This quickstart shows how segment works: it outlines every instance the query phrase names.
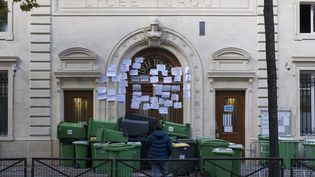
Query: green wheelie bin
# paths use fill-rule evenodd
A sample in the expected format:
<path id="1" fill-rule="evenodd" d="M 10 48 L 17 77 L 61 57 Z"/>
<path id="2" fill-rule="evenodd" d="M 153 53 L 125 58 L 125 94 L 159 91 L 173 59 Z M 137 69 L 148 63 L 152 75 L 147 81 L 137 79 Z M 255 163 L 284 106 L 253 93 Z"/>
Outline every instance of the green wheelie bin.
<path id="1" fill-rule="evenodd" d="M 93 167 L 97 167 L 95 169 L 95 173 L 99 173 L 106 174 L 111 177 L 131 177 L 133 169 L 132 168 L 121 163 L 116 163 L 117 158 L 118 159 L 131 159 L 134 157 L 135 147 L 134 145 L 122 143 L 103 143 L 105 144 L 98 143 L 94 143 L 92 149 L 92 158 L 101 159 L 110 159 L 114 160 L 112 164 L 108 162 L 108 163 L 104 163 L 105 162 L 103 161 L 96 161 L 93 163 Z M 131 166 L 133 165 L 131 161 L 124 161 L 125 164 L 127 164 Z M 105 165 L 101 165 L 102 162 Z"/>
<path id="2" fill-rule="evenodd" d="M 231 143 L 230 142 L 228 147 L 232 149 L 234 153 L 234 157 L 242 158 L 241 157 L 243 156 L 244 146 L 241 144 Z M 234 174 L 234 175 L 232 174 L 232 177 L 238 177 L 239 174 L 240 176 L 241 166 L 241 161 L 239 160 L 233 160 L 232 163 L 232 171 Z"/>
<path id="3" fill-rule="evenodd" d="M 96 136 L 99 128 L 104 128 L 117 131 L 119 130 L 118 125 L 118 124 L 113 122 L 97 121 L 93 119 L 90 119 L 88 125 L 87 136 L 88 140 L 92 142 L 96 142 Z"/>
<path id="4" fill-rule="evenodd" d="M 88 158 L 88 156 L 89 142 L 87 141 L 74 141 L 73 144 L 74 144 L 75 152 L 75 158 L 79 158 L 83 159 Z M 87 161 L 85 160 L 76 160 L 74 166 L 76 168 L 87 168 Z"/>
<path id="5" fill-rule="evenodd" d="M 223 147 L 227 147 L 229 146 L 229 142 L 225 140 L 219 139 L 214 139 L 206 137 L 198 137 L 196 138 L 197 142 L 197 158 L 199 158 L 199 162 L 198 167 L 202 172 L 204 168 L 203 159 L 203 158 L 214 157 L 215 157 L 215 153 L 214 155 L 213 150 L 215 148 Z"/>
<path id="6" fill-rule="evenodd" d="M 208 162 L 205 162 L 204 166 L 206 175 L 207 174 L 209 174 L 210 177 L 231 177 L 232 165 L 232 160 L 213 160 L 212 163 Z M 214 148 L 212 151 L 214 157 L 219 158 L 232 158 L 234 155 L 234 153 L 232 149 L 230 148 L 225 148 L 221 147 L 219 148 Z"/>
<path id="7" fill-rule="evenodd" d="M 59 157 L 62 158 L 74 158 L 75 156 L 75 149 L 73 143 L 72 145 L 72 140 L 63 140 L 59 142 Z M 60 160 L 60 165 L 62 166 L 69 167 L 73 167 L 74 161 L 75 160 Z"/>
<path id="8" fill-rule="evenodd" d="M 161 121 L 162 128 L 168 135 L 172 137 L 173 136 L 181 138 L 189 138 L 190 136 L 190 124 L 186 123 L 187 124 L 180 124 L 172 122 L 166 121 Z"/>
<path id="9" fill-rule="evenodd" d="M 137 160 L 141 159 L 141 149 L 142 145 L 141 142 L 128 142 L 127 144 L 133 145 L 134 146 L 133 159 Z M 132 165 L 135 169 L 132 170 L 134 171 L 140 170 L 140 161 L 132 161 L 132 164 L 134 165 Z"/>
<path id="10" fill-rule="evenodd" d="M 298 140 L 295 139 L 290 137 L 279 137 L 279 154 L 280 158 L 283 158 L 283 162 L 285 170 L 286 169 L 290 169 L 291 167 L 291 159 L 297 157 L 298 149 Z M 269 157 L 269 137 L 265 136 L 260 136 L 259 139 L 261 141 L 260 152 L 262 158 L 266 158 Z M 264 165 L 267 162 L 262 161 Z"/>
<path id="11" fill-rule="evenodd" d="M 84 124 L 80 123 L 61 122 L 60 122 L 57 126 L 57 138 L 61 140 L 66 139 L 86 139 L 86 127 Z"/>
<path id="12" fill-rule="evenodd" d="M 305 139 L 303 144 L 304 146 L 304 158 L 306 158 L 315 159 L 315 139 Z M 313 168 L 315 168 L 315 161 L 312 161 L 308 162 L 308 165 Z"/>
<path id="13" fill-rule="evenodd" d="M 106 162 L 106 160 L 93 160 L 92 163 L 92 167 L 95 168 L 94 171 L 95 173 L 100 174 L 107 174 L 108 176 L 112 173 L 110 173 L 112 164 L 111 162 Z M 108 145 L 106 144 L 108 143 L 94 143 L 93 145 L 92 143 L 91 150 L 92 158 L 95 159 L 107 159 L 108 157 L 107 152 L 108 151 L 103 148 Z"/>

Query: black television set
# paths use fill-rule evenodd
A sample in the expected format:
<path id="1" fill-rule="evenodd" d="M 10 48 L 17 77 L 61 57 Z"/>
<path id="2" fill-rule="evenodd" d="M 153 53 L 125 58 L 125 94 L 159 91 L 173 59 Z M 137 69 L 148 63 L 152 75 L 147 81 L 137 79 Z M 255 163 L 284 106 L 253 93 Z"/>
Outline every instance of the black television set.
<path id="1" fill-rule="evenodd" d="M 155 129 L 156 125 L 158 122 L 158 120 L 154 117 L 149 116 L 145 116 L 133 113 L 129 113 L 125 115 L 126 120 L 127 119 L 134 120 L 143 121 L 147 121 L 149 125 L 148 135 L 149 134 L 151 134 Z"/>
<path id="2" fill-rule="evenodd" d="M 118 124 L 119 122 L 119 130 L 123 132 L 126 136 L 131 137 L 143 137 L 147 136 L 149 127 L 149 123 L 146 121 L 133 120 L 124 118 L 120 118 Z"/>

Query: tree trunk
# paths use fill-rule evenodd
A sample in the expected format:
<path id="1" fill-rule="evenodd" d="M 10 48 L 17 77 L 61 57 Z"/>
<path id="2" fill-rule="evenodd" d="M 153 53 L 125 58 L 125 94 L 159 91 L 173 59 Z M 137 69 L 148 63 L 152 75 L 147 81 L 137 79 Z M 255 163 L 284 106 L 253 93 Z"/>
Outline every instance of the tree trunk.
<path id="1" fill-rule="evenodd" d="M 269 133 L 270 157 L 279 157 L 278 133 L 278 128 L 277 105 L 277 73 L 276 69 L 275 50 L 274 24 L 273 1 L 274 0 L 264 0 L 264 14 L 265 26 L 266 48 L 266 57 L 267 67 L 268 89 L 268 102 L 269 124 Z M 280 164 L 278 163 L 269 167 L 269 177 L 280 177 Z"/>

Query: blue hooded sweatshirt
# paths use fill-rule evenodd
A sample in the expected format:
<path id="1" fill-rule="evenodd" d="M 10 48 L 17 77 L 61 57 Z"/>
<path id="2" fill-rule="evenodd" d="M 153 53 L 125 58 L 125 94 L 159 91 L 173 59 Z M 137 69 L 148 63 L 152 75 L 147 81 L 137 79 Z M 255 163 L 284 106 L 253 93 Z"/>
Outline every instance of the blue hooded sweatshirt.
<path id="1" fill-rule="evenodd" d="M 149 158 L 152 159 L 168 159 L 172 152 L 172 143 L 168 136 L 164 131 L 160 130 L 155 130 L 148 138 L 148 145 L 150 146 L 149 153 Z"/>

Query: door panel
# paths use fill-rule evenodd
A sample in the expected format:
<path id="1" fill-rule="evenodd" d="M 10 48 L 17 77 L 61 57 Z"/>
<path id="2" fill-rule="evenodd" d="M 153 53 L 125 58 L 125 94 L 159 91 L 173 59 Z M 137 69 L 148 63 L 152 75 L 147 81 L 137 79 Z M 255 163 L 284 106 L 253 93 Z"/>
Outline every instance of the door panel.
<path id="1" fill-rule="evenodd" d="M 244 145 L 245 141 L 245 129 L 244 131 L 245 125 L 245 91 L 216 91 L 216 138 L 224 139 L 232 142 Z"/>
<path id="2" fill-rule="evenodd" d="M 93 91 L 91 90 L 65 90 L 64 93 L 64 120 L 67 122 L 73 122 L 75 123 L 80 122 L 84 122 L 88 123 L 88 120 L 93 117 Z"/>

